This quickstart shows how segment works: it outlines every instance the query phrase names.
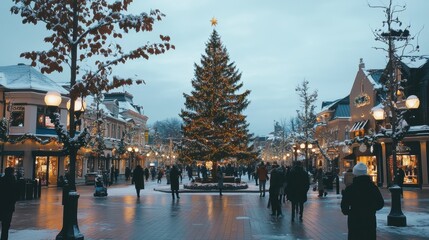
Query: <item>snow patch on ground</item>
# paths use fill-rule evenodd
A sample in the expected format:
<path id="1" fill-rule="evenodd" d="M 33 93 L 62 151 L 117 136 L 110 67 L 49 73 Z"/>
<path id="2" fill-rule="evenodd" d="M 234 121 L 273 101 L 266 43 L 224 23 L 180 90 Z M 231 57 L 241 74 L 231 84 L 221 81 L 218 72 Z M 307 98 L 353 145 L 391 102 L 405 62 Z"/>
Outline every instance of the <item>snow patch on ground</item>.
<path id="1" fill-rule="evenodd" d="M 389 214 L 390 210 L 389 208 L 385 208 L 378 213 L 377 214 L 377 225 L 378 231 L 388 232 L 394 234 L 421 237 L 425 237 L 429 235 L 429 218 L 427 212 L 404 212 L 407 222 L 407 226 L 403 227 L 387 226 L 387 217 Z"/>
<path id="2" fill-rule="evenodd" d="M 48 240 L 55 239 L 56 235 L 60 232 L 57 230 L 35 229 L 31 229 L 15 230 L 11 229 L 9 232 L 9 239 L 30 240 Z"/>

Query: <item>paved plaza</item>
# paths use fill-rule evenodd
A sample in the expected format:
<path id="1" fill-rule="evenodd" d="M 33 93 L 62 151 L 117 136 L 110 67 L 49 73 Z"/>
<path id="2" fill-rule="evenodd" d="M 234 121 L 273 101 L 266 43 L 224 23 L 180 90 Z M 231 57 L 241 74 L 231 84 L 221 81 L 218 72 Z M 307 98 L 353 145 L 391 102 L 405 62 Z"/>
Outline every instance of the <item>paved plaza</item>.
<path id="1" fill-rule="evenodd" d="M 341 196 L 331 191 L 326 198 L 318 198 L 316 192 L 309 191 L 309 199 L 305 206 L 303 222 L 290 222 L 290 203 L 282 204 L 283 218 L 278 219 L 270 216 L 271 211 L 267 208 L 268 194 L 264 198 L 259 196 L 254 182 L 250 182 L 248 191 L 226 192 L 221 198 L 216 192 L 184 192 L 180 194 L 180 199 L 173 201 L 170 194 L 165 192 L 170 187 L 164 183 L 146 182 L 146 189 L 142 191 L 142 196 L 137 200 L 134 186 L 122 182 L 110 187 L 108 191 L 109 197 L 93 198 L 94 186 L 78 186 L 79 200 L 78 221 L 80 230 L 86 239 L 261 239 L 324 239 L 328 240 L 347 239 L 347 219 L 340 211 Z M 61 188 L 43 188 L 40 200 L 18 201 L 9 236 L 11 240 L 25 240 L 54 239 L 62 226 Z M 378 228 L 377 232 L 378 240 L 425 239 L 429 236 L 429 189 L 409 189 L 404 192 L 403 210 L 407 218 L 408 227 L 387 227 L 387 216 L 390 210 L 390 195 L 387 189 L 381 189 L 386 203 L 384 208 L 377 213 Z"/>

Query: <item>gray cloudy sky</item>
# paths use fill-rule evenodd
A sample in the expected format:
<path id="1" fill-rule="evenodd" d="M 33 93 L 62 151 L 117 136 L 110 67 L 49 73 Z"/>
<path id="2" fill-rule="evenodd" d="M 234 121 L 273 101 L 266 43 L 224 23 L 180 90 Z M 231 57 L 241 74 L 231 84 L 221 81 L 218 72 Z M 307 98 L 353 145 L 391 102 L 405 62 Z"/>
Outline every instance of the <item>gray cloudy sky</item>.
<path id="1" fill-rule="evenodd" d="M 319 110 L 322 101 L 334 100 L 348 95 L 358 68 L 359 59 L 363 58 L 367 68 L 382 68 L 386 62 L 385 53 L 372 48 L 382 44 L 375 41 L 371 29 L 380 28 L 384 17 L 382 10 L 369 8 L 367 0 L 326 0 L 322 1 L 306 0 L 295 1 L 288 0 L 154 0 L 149 1 L 135 0 L 131 7 L 133 14 L 157 8 L 167 15 L 163 21 L 156 24 L 152 33 L 131 34 L 124 37 L 125 45 L 131 49 L 143 44 L 160 34 L 169 35 L 177 49 L 165 54 L 151 57 L 149 61 L 143 60 L 131 61 L 117 69 L 115 74 L 124 77 L 138 76 L 146 80 L 146 84 L 124 89 L 134 94 L 134 102 L 144 107 L 144 112 L 149 118 L 149 123 L 177 116 L 184 104 L 183 94 L 191 91 L 191 80 L 194 76 L 194 63 L 199 62 L 213 28 L 210 24 L 210 19 L 215 16 L 218 20 L 217 30 L 233 61 L 242 73 L 243 89 L 248 89 L 252 91 L 249 98 L 251 102 L 246 112 L 251 132 L 261 136 L 265 135 L 272 131 L 274 120 L 291 119 L 300 107 L 295 87 L 306 78 L 310 83 L 311 91 L 318 90 L 319 96 L 316 109 Z M 30 62 L 18 57 L 21 52 L 33 50 L 44 50 L 48 48 L 43 42 L 43 37 L 47 35 L 42 25 L 23 25 L 19 16 L 10 14 L 9 10 L 13 0 L 1 0 L 0 5 L 0 66 Z M 407 10 L 400 15 L 400 19 L 406 24 L 411 24 L 411 32 L 415 33 L 421 30 L 419 41 L 423 54 L 429 54 L 429 0 L 396 0 L 400 4 L 407 3 Z M 52 79 L 63 82 L 68 81 L 68 75 L 63 73 L 51 75 Z M 368 0 L 372 5 L 383 5 L 387 0 Z"/>

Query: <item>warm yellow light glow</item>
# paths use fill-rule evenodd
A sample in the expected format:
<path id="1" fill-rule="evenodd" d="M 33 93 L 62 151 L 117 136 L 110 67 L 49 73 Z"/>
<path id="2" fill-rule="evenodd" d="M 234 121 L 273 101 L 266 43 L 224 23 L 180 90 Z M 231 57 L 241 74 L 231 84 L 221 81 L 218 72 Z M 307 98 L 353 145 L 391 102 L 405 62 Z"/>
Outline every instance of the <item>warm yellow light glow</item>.
<path id="1" fill-rule="evenodd" d="M 130 153 L 131 151 L 132 153 L 133 149 L 132 147 L 128 147 L 127 149 Z"/>
<path id="2" fill-rule="evenodd" d="M 216 26 L 218 21 L 217 20 L 214 16 L 210 21 L 211 21 L 211 25 L 214 26 Z"/>
<path id="3" fill-rule="evenodd" d="M 139 148 L 135 147 L 134 150 L 134 152 L 139 152 Z"/>
<path id="4" fill-rule="evenodd" d="M 312 144 L 308 144 L 308 148 L 310 149 L 313 148 Z"/>
<path id="5" fill-rule="evenodd" d="M 79 112 L 79 111 L 81 112 L 85 111 L 86 107 L 86 102 L 80 97 L 75 100 L 74 109 L 74 111 Z M 69 100 L 66 105 L 66 106 L 69 111 L 70 107 L 70 103 L 71 101 Z"/>
<path id="6" fill-rule="evenodd" d="M 61 97 L 60 93 L 53 91 L 48 91 L 44 98 L 45 104 L 48 106 L 53 106 L 58 107 L 61 103 Z"/>
<path id="7" fill-rule="evenodd" d="M 300 146 L 301 149 L 304 149 L 305 147 L 305 143 L 301 143 Z"/>
<path id="8" fill-rule="evenodd" d="M 406 100 L 406 107 L 409 109 L 417 109 L 419 107 L 420 101 L 418 97 L 414 95 L 410 95 Z"/>
<path id="9" fill-rule="evenodd" d="M 384 120 L 385 116 L 385 114 L 384 109 L 383 109 L 379 107 L 376 107 L 372 108 L 372 114 L 375 120 Z"/>

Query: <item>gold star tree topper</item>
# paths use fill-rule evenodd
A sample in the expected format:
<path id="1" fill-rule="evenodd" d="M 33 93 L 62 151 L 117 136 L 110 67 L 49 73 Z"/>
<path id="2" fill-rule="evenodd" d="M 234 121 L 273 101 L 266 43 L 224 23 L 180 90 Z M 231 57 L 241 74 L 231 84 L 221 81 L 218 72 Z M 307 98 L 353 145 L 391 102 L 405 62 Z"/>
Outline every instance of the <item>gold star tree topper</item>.
<path id="1" fill-rule="evenodd" d="M 214 17 L 209 21 L 211 21 L 211 25 L 215 27 L 216 27 L 216 26 L 218 22 L 216 18 Z"/>

